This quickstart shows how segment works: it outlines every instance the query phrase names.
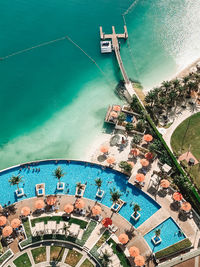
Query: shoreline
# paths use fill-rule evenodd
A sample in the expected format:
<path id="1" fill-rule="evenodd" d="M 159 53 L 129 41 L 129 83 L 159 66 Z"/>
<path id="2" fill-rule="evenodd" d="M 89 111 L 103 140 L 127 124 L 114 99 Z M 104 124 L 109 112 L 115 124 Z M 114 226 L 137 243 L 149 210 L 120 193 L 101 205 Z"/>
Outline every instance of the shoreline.
<path id="1" fill-rule="evenodd" d="M 191 71 L 190 72 L 191 68 L 196 67 L 197 63 L 200 62 L 200 57 L 198 57 L 198 59 L 194 61 L 186 67 L 184 68 L 180 71 L 175 74 L 170 80 L 172 80 L 178 78 L 183 78 L 183 77 L 188 75 Z"/>

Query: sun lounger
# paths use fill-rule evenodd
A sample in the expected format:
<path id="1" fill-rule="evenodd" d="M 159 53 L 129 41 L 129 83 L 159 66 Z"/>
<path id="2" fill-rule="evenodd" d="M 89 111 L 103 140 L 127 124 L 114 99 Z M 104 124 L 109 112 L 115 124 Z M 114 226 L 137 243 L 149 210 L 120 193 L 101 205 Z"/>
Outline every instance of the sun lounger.
<path id="1" fill-rule="evenodd" d="M 112 224 L 113 225 L 111 225 L 108 227 L 110 231 L 112 231 L 114 234 L 118 229 L 118 227 Z"/>
<path id="2" fill-rule="evenodd" d="M 80 212 L 80 215 L 85 216 L 86 214 L 86 209 L 82 209 Z"/>

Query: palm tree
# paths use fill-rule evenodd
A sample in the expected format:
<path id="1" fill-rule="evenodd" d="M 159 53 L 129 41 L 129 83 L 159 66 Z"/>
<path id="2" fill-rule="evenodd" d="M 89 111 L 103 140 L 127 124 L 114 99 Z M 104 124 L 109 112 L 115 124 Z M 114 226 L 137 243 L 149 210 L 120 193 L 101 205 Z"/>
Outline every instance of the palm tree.
<path id="1" fill-rule="evenodd" d="M 107 267 L 109 264 L 111 260 L 110 261 L 110 256 L 111 256 L 107 251 L 106 249 L 105 251 L 100 257 L 101 262 L 102 266 Z"/>
<path id="2" fill-rule="evenodd" d="M 82 190 L 84 189 L 84 185 L 82 184 L 81 183 L 81 182 L 78 182 L 76 185 L 76 186 L 78 190 L 79 195 L 81 191 Z"/>
<path id="3" fill-rule="evenodd" d="M 121 112 L 118 117 L 118 121 L 122 123 L 123 122 L 126 120 L 126 114 L 122 112 Z"/>
<path id="4" fill-rule="evenodd" d="M 156 229 L 155 231 L 156 239 L 158 239 L 158 237 L 159 237 L 161 233 L 161 229 Z"/>
<path id="5" fill-rule="evenodd" d="M 19 188 L 19 184 L 22 180 L 22 176 L 21 178 L 20 175 L 15 176 L 14 174 L 11 178 L 12 179 L 9 179 L 10 186 L 11 185 L 17 185 L 17 189 L 19 193 L 20 192 Z"/>
<path id="6" fill-rule="evenodd" d="M 117 192 L 115 188 L 112 189 L 110 189 L 111 201 L 114 203 L 112 204 L 116 204 L 122 195 L 118 189 Z"/>
<path id="7" fill-rule="evenodd" d="M 60 182 L 61 176 L 62 178 L 65 174 L 65 172 L 64 174 L 61 168 L 62 167 L 57 167 L 54 171 L 53 173 L 54 177 L 56 177 L 58 179 L 59 183 L 60 186 Z"/>
<path id="8" fill-rule="evenodd" d="M 102 182 L 101 178 L 97 178 L 96 180 L 95 178 L 95 183 L 99 191 L 101 192 L 101 188 L 100 190 L 102 183 Z"/>
<path id="9" fill-rule="evenodd" d="M 134 216 L 136 217 L 137 216 L 137 212 L 141 210 L 140 206 L 137 204 L 135 204 L 133 209 L 134 211 Z"/>

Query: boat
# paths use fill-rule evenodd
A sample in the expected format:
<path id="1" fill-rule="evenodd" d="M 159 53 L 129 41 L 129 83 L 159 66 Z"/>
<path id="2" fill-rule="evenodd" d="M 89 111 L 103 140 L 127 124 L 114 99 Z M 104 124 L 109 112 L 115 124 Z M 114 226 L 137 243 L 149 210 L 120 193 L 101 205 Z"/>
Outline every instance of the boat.
<path id="1" fill-rule="evenodd" d="M 101 53 L 111 53 L 112 51 L 112 45 L 111 41 L 101 41 L 100 43 L 101 49 Z"/>

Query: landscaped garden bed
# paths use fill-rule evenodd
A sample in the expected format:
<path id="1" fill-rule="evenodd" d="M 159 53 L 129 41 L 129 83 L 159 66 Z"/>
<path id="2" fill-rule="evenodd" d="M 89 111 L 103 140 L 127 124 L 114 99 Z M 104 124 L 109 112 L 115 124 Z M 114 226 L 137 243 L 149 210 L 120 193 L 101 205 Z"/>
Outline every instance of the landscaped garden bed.
<path id="1" fill-rule="evenodd" d="M 27 253 L 25 253 L 23 254 L 14 260 L 13 263 L 18 267 L 23 267 L 21 266 L 28 267 L 32 267 L 32 265 Z"/>
<path id="2" fill-rule="evenodd" d="M 79 252 L 75 250 L 69 250 L 65 260 L 65 263 L 73 267 L 75 267 L 82 257 L 83 255 Z"/>
<path id="3" fill-rule="evenodd" d="M 96 227 L 97 223 L 98 222 L 92 221 L 91 220 L 87 228 L 84 232 L 81 240 L 77 239 L 76 242 L 78 245 L 83 246 L 88 239 L 95 227 Z"/>
<path id="4" fill-rule="evenodd" d="M 192 244 L 191 243 L 189 239 L 187 239 L 189 238 L 185 239 L 175 244 L 157 252 L 155 254 L 156 259 L 166 258 L 166 257 L 177 253 L 187 249 L 190 248 Z"/>
<path id="5" fill-rule="evenodd" d="M 40 247 L 32 250 L 31 251 L 35 264 L 42 262 L 45 262 L 46 260 L 46 247 Z"/>
<path id="6" fill-rule="evenodd" d="M 111 238 L 108 240 L 108 244 L 112 246 L 111 247 L 114 253 L 115 254 L 117 255 L 119 259 L 122 266 L 125 267 L 129 267 L 131 266 L 128 260 L 123 251 L 117 243 Z"/>
<path id="7" fill-rule="evenodd" d="M 88 259 L 84 259 L 86 260 L 79 266 L 82 267 L 94 267 L 94 266 Z"/>
<path id="8" fill-rule="evenodd" d="M 27 238 L 31 236 L 31 231 L 30 224 L 28 218 L 25 219 L 27 220 L 23 220 L 23 224 L 26 235 Z"/>
<path id="9" fill-rule="evenodd" d="M 64 252 L 65 248 L 57 246 L 51 246 L 50 249 L 50 261 L 56 261 L 60 262 L 62 259 Z"/>
<path id="10" fill-rule="evenodd" d="M 95 245 L 90 251 L 90 252 L 94 257 L 98 259 L 99 255 L 99 253 L 97 251 L 110 236 L 111 234 L 107 229 L 102 235 Z"/>
<path id="11" fill-rule="evenodd" d="M 13 254 L 11 249 L 8 250 L 3 254 L 0 256 L 0 265 L 11 257 Z"/>

